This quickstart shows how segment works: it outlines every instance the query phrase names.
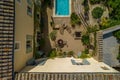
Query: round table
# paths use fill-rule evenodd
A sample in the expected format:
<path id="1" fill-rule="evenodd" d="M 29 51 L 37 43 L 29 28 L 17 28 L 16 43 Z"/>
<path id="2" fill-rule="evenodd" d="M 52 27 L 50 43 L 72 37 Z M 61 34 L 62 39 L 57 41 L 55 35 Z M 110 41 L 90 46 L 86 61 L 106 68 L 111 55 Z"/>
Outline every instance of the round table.
<path id="1" fill-rule="evenodd" d="M 60 48 L 63 48 L 64 46 L 64 44 L 62 43 L 64 43 L 62 39 L 59 39 L 57 42 Z"/>

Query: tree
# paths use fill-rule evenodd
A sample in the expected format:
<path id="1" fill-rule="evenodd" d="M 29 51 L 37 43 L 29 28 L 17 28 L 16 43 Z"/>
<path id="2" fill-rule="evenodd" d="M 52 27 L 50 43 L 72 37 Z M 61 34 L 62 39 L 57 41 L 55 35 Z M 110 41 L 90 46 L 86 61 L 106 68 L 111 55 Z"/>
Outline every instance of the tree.
<path id="1" fill-rule="evenodd" d="M 107 7 L 108 6 L 110 14 L 109 12 L 109 15 L 111 19 L 120 20 L 120 0 L 107 0 L 106 3 Z"/>
<path id="2" fill-rule="evenodd" d="M 90 43 L 90 38 L 88 34 L 84 34 L 86 35 L 83 35 L 81 41 L 82 39 L 83 45 L 89 45 Z"/>
<path id="3" fill-rule="evenodd" d="M 97 7 L 93 9 L 92 14 L 93 18 L 97 19 L 101 17 L 103 13 L 104 10 L 102 8 L 98 7 Z"/>
<path id="4" fill-rule="evenodd" d="M 71 21 L 72 25 L 76 25 L 76 24 L 80 25 L 81 23 L 80 19 L 77 14 L 73 13 L 71 15 Z"/>

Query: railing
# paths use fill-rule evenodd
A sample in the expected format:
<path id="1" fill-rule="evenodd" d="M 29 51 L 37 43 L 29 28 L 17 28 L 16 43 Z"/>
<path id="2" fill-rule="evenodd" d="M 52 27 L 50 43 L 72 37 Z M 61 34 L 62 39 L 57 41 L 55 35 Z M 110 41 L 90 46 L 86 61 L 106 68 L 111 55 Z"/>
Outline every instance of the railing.
<path id="1" fill-rule="evenodd" d="M 14 10 L 15 6 L 14 8 L 15 5 L 14 0 L 0 0 L 0 80 L 2 79 L 9 80 L 7 79 L 12 80 L 13 78 L 13 54 L 14 50 L 13 52 L 14 48 Z"/>
<path id="2" fill-rule="evenodd" d="M 27 72 L 29 73 L 22 72 L 24 73 L 16 73 L 15 80 L 120 80 L 120 73 L 54 73 L 56 72 L 52 73 L 46 73 L 48 72 L 43 73 L 39 72 L 41 73 L 35 73 Z"/>

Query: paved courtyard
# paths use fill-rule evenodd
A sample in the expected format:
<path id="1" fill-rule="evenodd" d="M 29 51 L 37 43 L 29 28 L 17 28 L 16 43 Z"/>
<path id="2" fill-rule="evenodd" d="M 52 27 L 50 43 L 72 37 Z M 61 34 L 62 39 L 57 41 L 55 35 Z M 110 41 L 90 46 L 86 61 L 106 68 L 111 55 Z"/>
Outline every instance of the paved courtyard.
<path id="1" fill-rule="evenodd" d="M 30 66 L 25 67 L 22 71 L 23 72 L 117 72 L 117 71 L 113 69 L 104 63 L 103 62 L 99 62 L 95 60 L 92 58 L 88 58 L 87 61 L 91 64 L 87 65 L 73 65 L 72 61 L 70 60 L 75 60 L 77 62 L 82 62 L 82 59 L 76 59 L 72 57 L 68 57 L 66 58 L 62 58 L 48 59 L 45 63 L 44 65 Z M 107 68 L 109 70 L 104 70 L 103 68 Z"/>
<path id="2" fill-rule="evenodd" d="M 67 45 L 62 48 L 63 53 L 65 50 L 66 52 L 69 51 L 74 51 L 76 54 L 83 51 L 84 49 L 84 47 L 81 41 L 81 39 L 76 40 L 74 36 L 73 35 L 75 31 L 81 31 L 83 34 L 84 30 L 84 28 L 81 24 L 80 26 L 76 26 L 75 29 L 71 29 L 72 32 L 70 34 L 68 31 L 64 30 L 64 34 L 62 35 L 60 34 L 60 30 L 57 30 L 57 37 L 56 41 L 59 39 L 64 39 L 62 40 L 67 41 Z M 54 31 L 53 30 L 53 29 L 50 24 L 51 20 L 52 21 L 51 17 L 53 14 L 53 13 L 52 9 L 48 8 L 47 9 L 46 14 L 47 12 L 47 17 L 45 18 L 46 20 L 44 21 L 48 23 L 47 25 L 45 22 L 45 29 L 44 33 L 46 41 L 45 48 L 44 46 L 44 50 L 47 54 L 48 52 L 49 54 L 50 48 L 55 48 L 55 43 L 53 40 L 52 42 L 49 36 L 50 32 Z M 65 24 L 66 25 L 70 27 L 71 27 L 69 20 L 68 19 L 68 23 L 66 23 L 65 23 L 63 18 L 59 18 L 61 22 L 62 23 L 56 24 L 55 23 L 55 27 L 57 25 L 62 25 L 64 22 Z"/>

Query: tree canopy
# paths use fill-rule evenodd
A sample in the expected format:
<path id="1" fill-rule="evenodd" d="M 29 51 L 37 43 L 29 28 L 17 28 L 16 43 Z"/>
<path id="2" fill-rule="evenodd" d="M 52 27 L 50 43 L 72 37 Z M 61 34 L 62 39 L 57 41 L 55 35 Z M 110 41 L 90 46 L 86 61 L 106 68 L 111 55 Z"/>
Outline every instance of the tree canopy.
<path id="1" fill-rule="evenodd" d="M 82 39 L 83 45 L 89 45 L 90 43 L 90 38 L 88 34 L 84 34 L 86 35 L 83 35 L 81 41 Z"/>
<path id="2" fill-rule="evenodd" d="M 120 0 L 106 0 L 106 3 L 104 3 L 108 6 L 109 10 L 109 15 L 111 19 L 120 20 Z"/>
<path id="3" fill-rule="evenodd" d="M 92 14 L 93 18 L 97 19 L 101 17 L 103 13 L 103 9 L 99 7 L 97 7 L 93 9 Z"/>
<path id="4" fill-rule="evenodd" d="M 120 39 L 120 30 L 116 30 L 118 31 L 113 32 L 113 34 L 119 41 Z"/>
<path id="5" fill-rule="evenodd" d="M 79 26 L 81 23 L 80 19 L 76 13 L 72 13 L 71 16 L 71 21 L 72 25 L 78 24 Z"/>

